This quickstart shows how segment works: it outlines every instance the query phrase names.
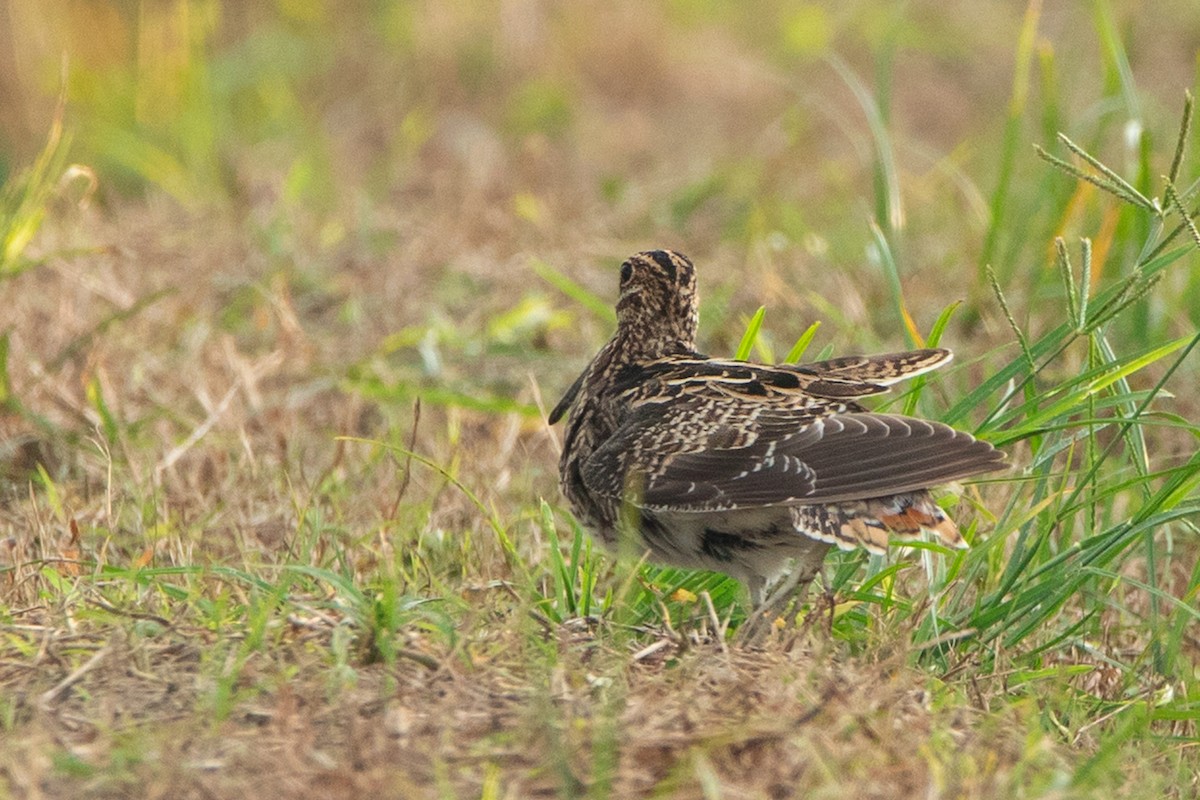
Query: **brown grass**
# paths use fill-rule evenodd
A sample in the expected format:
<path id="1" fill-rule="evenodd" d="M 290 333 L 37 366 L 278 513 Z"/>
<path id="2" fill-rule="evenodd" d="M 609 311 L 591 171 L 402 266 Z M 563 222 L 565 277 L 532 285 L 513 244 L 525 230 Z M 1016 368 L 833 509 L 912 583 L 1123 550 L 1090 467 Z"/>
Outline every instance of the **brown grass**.
<path id="1" fill-rule="evenodd" d="M 1014 706 L 991 720 L 947 687 L 903 666 L 903 658 L 849 660 L 823 644 L 724 652 L 707 645 L 677 653 L 672 645 L 637 663 L 573 625 L 541 645 L 557 651 L 553 665 L 527 650 L 527 641 L 489 642 L 487 657 L 446 659 L 436 671 L 402 659 L 394 669 L 360 667 L 349 684 L 334 690 L 323 657 L 314 654 L 309 634 L 249 658 L 239 680 L 240 701 L 227 718 L 212 720 L 207 713 L 206 651 L 220 635 L 176 628 L 149 641 L 119 640 L 112 635 L 46 637 L 45 668 L 7 676 L 4 684 L 22 700 L 19 738 L 4 749 L 0 766 L 16 796 L 205 797 L 270 793 L 282 797 L 398 797 L 479 796 L 486 786 L 503 787 L 504 797 L 564 796 L 583 792 L 598 779 L 610 781 L 615 796 L 703 797 L 716 784 L 729 797 L 835 796 L 851 785 L 857 797 L 886 798 L 921 795 L 930 787 L 954 796 L 984 798 L 1003 794 L 1015 767 L 1053 769 L 1067 754 L 1040 735 L 1030 742 L 1032 706 Z M 67 650 L 104 653 L 67 693 L 48 699 Z M 612 772 L 596 776 L 596 752 L 611 750 Z M 108 765 L 85 781 L 71 764 Z"/>
<path id="2" fill-rule="evenodd" d="M 354 28 L 332 30 L 333 67 L 308 87 L 314 136 L 327 146 L 329 187 L 295 199 L 285 186 L 293 153 L 267 141 L 228 154 L 233 200 L 188 208 L 155 192 L 128 198 L 105 185 L 86 209 L 61 200 L 32 250 L 45 264 L 1 285 L 0 332 L 10 335 L 9 373 L 22 410 L 0 418 L 0 797 L 591 797 L 752 798 L 1084 796 L 1095 785 L 1120 787 L 1132 797 L 1191 796 L 1173 777 L 1195 766 L 1194 741 L 1075 788 L 1067 778 L 1100 750 L 1102 728 L 1056 718 L 1044 700 L 1075 680 L 1070 670 L 1009 688 L 1002 653 L 995 673 L 932 674 L 912 666 L 905 631 L 887 630 L 867 642 L 832 641 L 819 626 L 749 649 L 720 647 L 697 611 L 674 632 L 540 625 L 514 587 L 519 570 L 543 565 L 547 546 L 535 521 L 539 498 L 555 499 L 556 434 L 535 418 L 424 401 L 416 417 L 411 399 L 436 389 L 550 405 L 607 328 L 540 280 L 529 266 L 537 258 L 608 299 L 618 258 L 648 246 L 677 246 L 696 259 L 706 297 L 705 346 L 726 354 L 739 340 L 741 315 L 769 305 L 765 339 L 780 355 L 813 318 L 826 320 L 817 344 L 846 352 L 905 344 L 880 272 L 868 266 L 871 148 L 859 108 L 826 64 L 772 49 L 758 31 L 772 5 L 691 26 L 638 2 L 550 7 L 535 3 L 414 5 L 411 39 L 356 51 Z M 906 4 L 891 115 L 909 218 L 904 280 L 908 309 L 925 330 L 946 303 L 972 294 L 1020 14 L 986 2 Z M 1194 30 L 1120 4 L 1139 73 L 1172 76 L 1144 83 L 1151 116 L 1169 118 L 1193 67 Z M 412 597 L 432 597 L 395 636 L 400 655 L 389 664 L 343 594 L 320 582 L 288 589 L 287 566 L 326 568 L 365 588 L 390 582 Z M 1100 90 L 1095 42 L 1073 34 L 1086 14 L 1047 3 L 1043 37 L 1060 54 L 1065 114 L 1089 105 Z M 837 48 L 862 75 L 870 75 L 887 3 L 829 7 Z M 534 78 L 564 84 L 572 105 L 563 131 L 521 131 L 506 98 Z M 959 391 L 980 378 L 979 356 L 1012 341 L 996 308 L 974 325 L 956 322 L 948 336 L 965 365 L 937 391 Z M 517 559 L 505 551 L 481 510 L 443 475 L 376 447 L 338 437 L 372 438 L 423 453 L 477 494 L 514 537 Z M 524 299 L 545 309 L 506 333 L 488 326 Z M 480 88 L 464 65 L 482 40 L 495 63 Z M 286 597 L 271 597 L 217 568 L 257 575 Z M 721 182 L 684 214 L 680 205 L 713 174 Z M 354 381 L 365 373 L 392 384 L 378 397 Z M 171 567 L 188 573 L 138 580 L 135 570 Z M 1084 700 L 1120 694 L 1109 687 L 1079 685 Z M 423 327 L 434 332 L 397 345 L 388 337 Z M 231 13 L 221 36 L 233 38 L 246 10 Z M 919 593 L 923 578 L 911 569 L 901 585 Z M 1030 154 L 1022 154 L 1022 175 L 1041 175 Z M 1180 399 L 1180 413 L 1196 416 L 1195 396 Z M 1086 229 L 1085 213 L 1061 226 Z"/>

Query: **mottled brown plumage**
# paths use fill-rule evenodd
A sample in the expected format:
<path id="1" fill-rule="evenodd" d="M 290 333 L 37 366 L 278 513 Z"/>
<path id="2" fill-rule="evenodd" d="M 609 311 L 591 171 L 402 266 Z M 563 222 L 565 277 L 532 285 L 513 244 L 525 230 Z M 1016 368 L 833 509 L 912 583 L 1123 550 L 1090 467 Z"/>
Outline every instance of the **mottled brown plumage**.
<path id="1" fill-rule="evenodd" d="M 695 269 L 686 257 L 666 250 L 636 254 L 622 265 L 617 329 L 549 415 L 554 424 L 570 409 L 560 466 L 562 490 L 579 519 L 609 546 L 625 531 L 658 563 L 722 571 L 746 582 L 756 606 L 764 601 L 764 589 L 793 563 L 788 587 L 810 581 L 831 545 L 883 553 L 891 535 L 909 538 L 930 530 L 949 546 L 964 546 L 956 526 L 931 499 L 927 487 L 1004 467 L 1004 455 L 988 444 L 940 423 L 867 411 L 856 400 L 886 391 L 888 385 L 939 367 L 951 358 L 949 350 L 931 349 L 867 357 L 852 356 L 803 365 L 768 365 L 709 358 L 694 351 L 698 306 Z"/>

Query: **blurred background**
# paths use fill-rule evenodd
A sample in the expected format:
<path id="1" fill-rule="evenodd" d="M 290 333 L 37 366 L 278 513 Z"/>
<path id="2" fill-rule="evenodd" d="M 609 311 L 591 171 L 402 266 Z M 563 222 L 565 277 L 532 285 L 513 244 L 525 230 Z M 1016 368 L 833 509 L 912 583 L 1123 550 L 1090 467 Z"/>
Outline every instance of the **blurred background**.
<path id="1" fill-rule="evenodd" d="M 1186 0 L 1164 0 L 1152 8 L 1121 0 L 1049 3 L 933 2 L 573 2 L 482 0 L 463 3 L 413 2 L 135 0 L 6 0 L 0 7 L 1 178 L 33 159 L 45 140 L 62 92 L 71 158 L 96 172 L 101 203 L 159 193 L 189 212 L 226 208 L 275 233 L 312 234 L 325 249 L 370 229 L 425 238 L 401 225 L 419 205 L 436 244 L 425 244 L 418 262 L 435 260 L 452 248 L 500 261 L 520 251 L 621 255 L 626 242 L 686 245 L 692 251 L 764 247 L 808 266 L 860 264 L 872 215 L 887 229 L 905 227 L 915 273 L 975 268 L 944 240 L 969 241 L 971 255 L 1004 265 L 1042 252 L 1046 233 L 1070 220 L 1040 219 L 1020 242 L 986 242 L 993 194 L 1002 169 L 1014 169 L 1016 194 L 1047 189 L 1029 143 L 1049 144 L 1061 128 L 1136 168 L 1140 134 L 1172 136 L 1184 89 L 1194 84 L 1200 41 L 1200 7 Z M 900 195 L 873 187 L 882 160 Z M 1013 116 L 1018 146 L 1006 162 L 1006 125 Z"/>
<path id="2" fill-rule="evenodd" d="M 336 384 L 367 397 L 519 413 L 532 422 L 538 402 L 551 403 L 610 329 L 616 264 L 635 250 L 669 245 L 697 260 L 705 306 L 701 345 L 714 354 L 731 353 L 755 307 L 770 309 L 755 356 L 778 359 L 813 320 L 824 322 L 809 353 L 898 348 L 920 339 L 947 305 L 962 300 L 945 340 L 965 356 L 1013 346 L 1013 336 L 990 291 L 984 267 L 991 264 L 1022 324 L 1058 320 L 1064 287 L 1052 260 L 1054 235 L 1094 238 L 1093 284 L 1117 281 L 1135 262 L 1145 216 L 1049 168 L 1033 151 L 1035 142 L 1065 157 L 1054 136 L 1063 130 L 1149 193 L 1168 168 L 1186 89 L 1196 84 L 1200 6 L 1190 0 L 998 3 L 979 0 L 796 2 L 482 0 L 446 2 L 4 0 L 0 5 L 0 177 L 37 177 L 32 213 L 6 235 L 6 275 L 48 263 L 5 289 L 21 299 L 8 312 L 48 331 L 34 338 L 15 332 L 11 352 L 50 366 L 36 376 L 13 369 L 12 381 L 30 399 L 59 384 L 41 404 L 57 420 L 67 393 L 79 420 L 103 417 L 84 391 L 151 341 L 165 353 L 128 379 L 162 389 L 189 363 L 224 363 L 217 344 L 256 357 L 284 353 L 272 375 L 308 380 L 310 395 Z M 1163 291 L 1122 319 L 1124 335 L 1143 340 L 1179 335 L 1200 320 L 1200 281 L 1195 271 L 1173 270 Z M 125 417 L 191 401 L 161 399 L 139 412 L 136 391 L 109 386 Z"/>

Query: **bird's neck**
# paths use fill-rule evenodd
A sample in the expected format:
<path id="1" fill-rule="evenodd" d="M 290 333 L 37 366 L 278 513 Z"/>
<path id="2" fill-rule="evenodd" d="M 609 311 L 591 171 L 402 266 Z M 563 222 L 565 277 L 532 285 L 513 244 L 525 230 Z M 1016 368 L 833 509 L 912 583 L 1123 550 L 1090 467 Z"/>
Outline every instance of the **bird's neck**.
<path id="1" fill-rule="evenodd" d="M 672 323 L 666 320 L 644 320 L 635 323 L 621 322 L 605 348 L 611 361 L 618 363 L 628 363 L 648 361 L 668 356 L 695 352 L 695 332 L 694 327 Z"/>

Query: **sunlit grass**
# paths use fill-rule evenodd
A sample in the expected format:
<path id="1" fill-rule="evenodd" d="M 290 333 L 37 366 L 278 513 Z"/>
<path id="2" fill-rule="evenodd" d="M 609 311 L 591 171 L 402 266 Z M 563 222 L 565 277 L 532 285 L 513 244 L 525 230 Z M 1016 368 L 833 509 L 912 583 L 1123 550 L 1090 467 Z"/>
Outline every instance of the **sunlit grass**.
<path id="1" fill-rule="evenodd" d="M 264 4 L 240 17 L 223 4 L 188 2 L 99 17 L 86 32 L 115 43 L 107 61 L 69 51 L 68 106 L 0 197 L 0 738 L 0 795 L 122 796 L 143 785 L 183 787 L 178 796 L 248 796 L 268 783 L 275 794 L 421 797 L 906 795 L 1192 797 L 1199 768 L 1197 662 L 1197 325 L 1195 136 L 1173 130 L 1185 87 L 1137 85 L 1141 41 L 1123 39 L 1131 10 L 1101 1 L 1053 38 L 1035 2 L 1022 14 L 943 4 L 851 8 L 689 1 L 603 12 L 489 3 L 456 6 Z M 557 438 L 543 414 L 613 325 L 614 265 L 634 250 L 675 246 L 697 259 L 703 296 L 702 345 L 715 355 L 796 362 L 856 351 L 937 345 L 954 349 L 954 363 L 877 400 L 876 407 L 944 420 L 1007 449 L 1014 468 L 939 495 L 972 546 L 964 553 L 922 543 L 885 558 L 833 553 L 818 588 L 757 650 L 735 639 L 746 612 L 744 589 L 727 577 L 644 564 L 637 553 L 605 553 L 572 518 L 556 491 Z M 59 34 L 74 49 L 81 23 L 52 1 L 22 48 Z M 946 72 L 1012 57 L 1012 66 L 959 86 Z M 1166 54 L 1181 5 L 1149 24 Z M 973 101 L 954 125 L 940 119 L 964 91 Z M 95 175 L 98 208 L 71 199 Z"/>

